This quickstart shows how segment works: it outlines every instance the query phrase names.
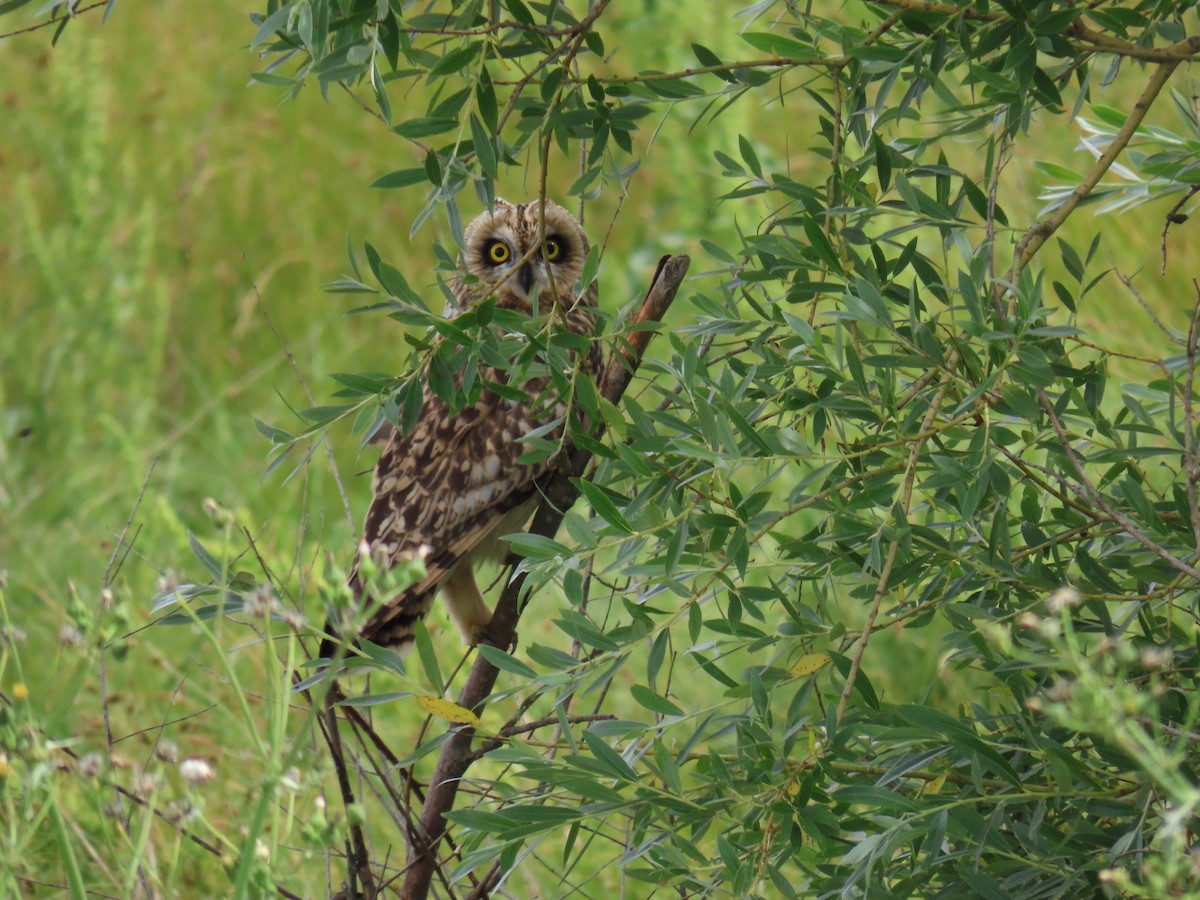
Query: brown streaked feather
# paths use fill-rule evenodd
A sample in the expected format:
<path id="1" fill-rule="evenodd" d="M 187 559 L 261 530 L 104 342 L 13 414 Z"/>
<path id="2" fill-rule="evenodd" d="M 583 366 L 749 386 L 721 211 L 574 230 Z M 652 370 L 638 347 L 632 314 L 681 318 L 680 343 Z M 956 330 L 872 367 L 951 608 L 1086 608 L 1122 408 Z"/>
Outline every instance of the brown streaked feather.
<path id="1" fill-rule="evenodd" d="M 510 511 L 521 521 L 516 525 L 513 518 L 503 514 L 497 516 L 498 509 L 481 516 L 458 536 L 426 560 L 427 574 L 423 579 L 389 602 L 364 627 L 362 637 L 375 643 L 385 645 L 403 653 L 412 639 L 416 620 L 428 613 L 436 590 L 459 565 L 475 564 L 480 550 L 494 551 L 499 538 L 519 528 L 530 515 L 536 492 L 531 489 L 522 496 L 512 498 L 513 504 Z"/>

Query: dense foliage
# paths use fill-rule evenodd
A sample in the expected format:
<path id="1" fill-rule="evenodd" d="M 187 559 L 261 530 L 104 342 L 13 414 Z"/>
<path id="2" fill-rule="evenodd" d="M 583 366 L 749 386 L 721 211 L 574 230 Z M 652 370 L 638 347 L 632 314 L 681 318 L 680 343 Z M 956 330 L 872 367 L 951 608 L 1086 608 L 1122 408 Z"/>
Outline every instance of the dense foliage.
<path id="1" fill-rule="evenodd" d="M 711 267 L 687 284 L 619 408 L 586 383 L 572 387 L 605 436 L 571 435 L 594 458 L 558 536 L 518 538 L 530 617 L 554 621 L 511 651 L 480 648 L 501 676 L 487 711 L 461 709 L 444 644 L 422 632 L 406 670 L 382 652 L 373 661 L 388 674 L 342 707 L 352 714 L 417 704 L 432 717 L 416 736 L 374 744 L 360 714 L 361 807 L 334 811 L 311 840 L 340 850 L 349 822 L 367 830 L 377 877 L 408 879 L 409 897 L 429 889 L 401 871 L 423 840 L 414 830 L 434 761 L 452 730 L 477 726 L 477 752 L 448 819 L 450 841 L 435 849 L 435 891 L 450 897 L 531 883 L 545 896 L 593 895 L 619 885 L 628 896 L 1200 896 L 1191 842 L 1200 795 L 1196 782 L 1200 447 L 1195 408 L 1200 288 L 1173 299 L 1171 319 L 1148 311 L 1134 274 L 1110 267 L 1104 238 L 1066 239 L 1063 225 L 1106 204 L 1162 235 L 1162 265 L 1191 279 L 1187 220 L 1200 179 L 1200 119 L 1185 65 L 1200 56 L 1200 24 L 1188 3 L 867 2 L 831 12 L 770 0 L 728 12 L 739 31 L 732 50 L 694 43 L 686 69 L 627 68 L 616 3 L 270 1 L 254 19 L 255 80 L 292 96 L 312 84 L 338 104 L 354 97 L 405 143 L 408 166 L 378 173 L 374 186 L 423 196 L 409 233 L 419 245 L 430 217 L 444 217 L 455 241 L 468 214 L 521 178 L 584 204 L 637 190 L 637 174 L 655 166 L 654 132 L 670 119 L 702 133 L 747 104 L 759 111 L 707 164 L 743 229 L 740 243 L 701 242 Z M 412 353 L 407 371 L 337 375 L 336 401 L 305 410 L 303 428 L 260 424 L 280 471 L 324 464 L 312 451 L 330 428 L 366 436 L 379 422 L 410 419 L 425 364 L 445 379 L 499 340 L 486 315 L 450 323 L 369 242 L 332 290 L 368 298 L 361 313 L 403 324 Z M 201 628 L 220 610 L 254 618 L 269 634 L 274 593 L 318 619 L 316 591 L 279 576 L 268 592 L 196 542 L 208 584 L 164 591 L 158 605 Z M 239 890 L 289 885 L 290 871 L 254 855 L 277 784 L 265 777 L 261 809 L 231 866 Z M 1043 131 L 1078 127 L 1095 162 L 1078 174 L 1057 159 L 1027 178 Z M 629 317 L 603 287 L 623 263 L 606 252 L 606 232 L 590 223 L 610 349 L 623 346 Z M 1159 339 L 1153 353 L 1113 353 L 1092 322 L 1152 317 Z M 293 619 L 274 675 L 284 684 L 315 645 Z M 343 603 L 336 566 L 326 566 L 322 600 Z M 436 246 L 442 282 L 452 275 L 456 248 Z M 1031 218 L 1026 195 L 1042 186 L 1045 209 Z"/>

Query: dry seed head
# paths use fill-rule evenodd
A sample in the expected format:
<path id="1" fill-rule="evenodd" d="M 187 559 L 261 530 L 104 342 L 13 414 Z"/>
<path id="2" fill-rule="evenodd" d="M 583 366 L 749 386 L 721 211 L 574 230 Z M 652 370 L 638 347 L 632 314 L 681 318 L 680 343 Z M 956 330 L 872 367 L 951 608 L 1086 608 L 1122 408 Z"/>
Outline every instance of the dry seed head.
<path id="1" fill-rule="evenodd" d="M 133 790 L 135 794 L 144 800 L 149 798 L 158 787 L 159 778 L 157 773 L 142 770 L 135 778 L 133 784 Z"/>
<path id="2" fill-rule="evenodd" d="M 97 753 L 88 753 L 81 757 L 78 762 L 78 768 L 79 774 L 85 777 L 93 777 L 99 774 L 103 766 L 103 758 Z"/>
<path id="3" fill-rule="evenodd" d="M 1143 667 L 1149 670 L 1160 670 L 1169 667 L 1173 660 L 1173 650 L 1168 647 L 1146 647 L 1141 651 L 1140 658 Z"/>
<path id="4" fill-rule="evenodd" d="M 1070 586 L 1063 586 L 1051 593 L 1046 601 L 1048 609 L 1053 613 L 1058 614 L 1064 609 L 1080 605 L 1082 598 L 1078 591 Z"/>
<path id="5" fill-rule="evenodd" d="M 166 569 L 159 577 L 156 581 L 156 592 L 162 594 L 174 592 L 180 585 L 180 580 L 177 574 L 171 569 Z"/>
<path id="6" fill-rule="evenodd" d="M 170 824 L 178 825 L 182 823 L 191 815 L 193 808 L 190 801 L 185 798 L 179 798 L 169 802 L 163 810 L 163 815 Z"/>
<path id="7" fill-rule="evenodd" d="M 215 778 L 215 771 L 206 760 L 197 757 L 193 757 L 184 760 L 179 767 L 180 772 L 185 781 L 193 785 L 208 782 Z"/>
<path id="8" fill-rule="evenodd" d="M 278 600 L 271 585 L 267 584 L 260 584 L 252 591 L 245 595 L 244 600 L 243 610 L 248 616 L 259 618 L 278 612 L 281 608 Z"/>

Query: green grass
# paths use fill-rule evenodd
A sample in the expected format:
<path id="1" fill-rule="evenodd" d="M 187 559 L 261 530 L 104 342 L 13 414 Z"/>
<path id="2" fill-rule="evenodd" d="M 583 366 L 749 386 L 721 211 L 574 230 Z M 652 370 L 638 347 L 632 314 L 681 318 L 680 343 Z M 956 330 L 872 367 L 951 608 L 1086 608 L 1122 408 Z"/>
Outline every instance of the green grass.
<path id="1" fill-rule="evenodd" d="M 400 370 L 407 352 L 399 326 L 369 317 L 342 317 L 351 304 L 320 289 L 346 270 L 344 243 L 370 239 L 417 287 L 432 289 L 433 240 L 449 244 L 445 223 L 434 220 L 410 241 L 409 224 L 422 204 L 418 194 L 372 191 L 367 185 L 384 172 L 418 164 L 411 151 L 345 95 L 309 92 L 282 106 L 270 88 L 246 86 L 257 60 L 242 49 L 252 33 L 240 3 L 207 4 L 203 22 L 182 6 L 120 6 L 103 29 L 96 18 L 75 23 L 51 51 L 47 32 L 0 41 L 0 71 L 8 139 L 0 150 L 0 285 L 0 562 L 6 618 L 27 640 L 0 652 L 0 686 L 15 705 L 7 727 L 38 747 L 30 790 L 0 816 L 1 892 L 134 891 L 143 878 L 168 895 L 222 895 L 231 883 L 209 853 L 143 815 L 128 834 L 112 814 L 113 782 L 129 785 L 147 772 L 145 801 L 175 817 L 187 806 L 191 829 L 220 850 L 231 880 L 248 888 L 263 876 L 262 853 L 297 892 L 320 892 L 325 882 L 318 794 L 332 783 L 307 711 L 283 690 L 276 652 L 301 657 L 293 634 L 262 635 L 226 620 L 148 630 L 150 600 L 160 579 L 204 580 L 187 538 L 191 530 L 231 568 L 261 568 L 242 553 L 248 531 L 265 563 L 308 601 L 311 617 L 326 552 L 344 565 L 356 541 L 324 450 L 295 479 L 263 478 L 268 448 L 252 420 L 294 425 L 289 409 L 310 405 L 283 348 L 319 401 L 329 396 L 331 371 Z M 699 245 L 757 228 L 768 211 L 717 199 L 730 186 L 713 177 L 712 150 L 750 132 L 765 159 L 787 162 L 796 177 L 823 178 L 798 93 L 785 111 L 742 104 L 713 124 L 689 130 L 695 111 L 680 106 L 654 137 L 605 254 L 604 305 L 614 312 L 638 296 L 660 252 L 692 252 L 696 286 L 712 287 L 719 266 Z M 613 65 L 618 71 L 689 66 L 691 39 L 719 48 L 723 14 L 685 4 L 624 12 L 632 29 Z M 1144 269 L 1139 282 L 1148 301 L 1166 318 L 1193 292 L 1179 266 L 1166 280 L 1157 276 L 1158 223 L 1148 209 L 1071 224 L 1079 244 L 1100 230 L 1114 266 Z M 963 699 L 963 681 L 938 664 L 938 634 L 928 630 L 881 635 L 867 661 L 867 675 L 890 697 Z M 1087 301 L 1079 320 L 1117 350 L 1158 353 L 1162 339 L 1118 283 L 1111 281 Z M 333 456 L 347 492 L 355 529 L 367 502 L 370 458 L 345 431 L 333 435 Z M 216 780 L 189 786 L 163 751 L 164 740 L 215 765 Z M 135 548 L 118 556 L 111 609 L 100 603 L 114 547 L 136 503 Z M 1076 137 L 1057 126 L 1039 139 L 1042 157 L 1084 166 L 1072 152 Z M 417 711 L 396 706 L 379 718 L 385 735 L 406 735 L 421 722 Z M 594 236 L 602 234 L 617 206 L 611 191 L 588 210 Z M 64 757 L 56 739 L 80 757 L 101 754 L 100 770 L 57 771 Z M 522 640 L 554 641 L 546 614 L 522 628 Z M 107 696 L 101 699 L 99 643 L 130 635 L 104 657 Z M 533 194 L 536 182 L 515 177 L 501 189 L 513 197 Z M 1028 160 L 1017 160 L 1006 176 L 1035 188 Z M 1189 235 L 1181 228 L 1169 240 L 1175 259 L 1187 254 Z M 454 635 L 436 639 L 445 661 L 459 658 Z M 1007 211 L 1014 222 L 1028 222 L 1037 203 Z M 82 634 L 83 645 L 59 640 L 64 625 Z M 669 49 L 652 37 L 663 32 L 681 36 Z M 861 620 L 856 606 L 845 613 L 851 628 Z M 105 715 L 115 741 L 108 761 Z M 687 319 L 686 296 L 672 315 Z M 617 874 L 596 875 L 611 889 Z M 560 171 L 559 192 L 573 179 Z"/>

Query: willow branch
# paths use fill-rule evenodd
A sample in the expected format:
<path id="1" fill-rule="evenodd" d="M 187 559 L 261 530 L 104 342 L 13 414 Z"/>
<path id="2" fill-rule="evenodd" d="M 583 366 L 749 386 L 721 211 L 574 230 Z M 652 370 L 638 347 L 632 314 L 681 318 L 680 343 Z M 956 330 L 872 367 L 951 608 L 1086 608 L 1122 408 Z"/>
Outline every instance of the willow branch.
<path id="1" fill-rule="evenodd" d="M 474 759 L 471 746 L 475 730 L 465 727 L 456 731 L 440 752 L 421 816 L 420 832 L 401 892 L 403 900 L 425 900 L 438 863 L 437 850 L 446 833 L 445 814 L 454 807 L 459 784 Z M 599 393 L 608 401 L 618 405 L 639 364 L 654 331 L 636 328 L 661 319 L 676 295 L 691 262 L 687 255 L 662 257 L 646 297 L 630 324 L 635 328 L 612 354 L 599 380 Z M 572 479 L 581 476 L 591 460 L 591 453 L 574 447 L 568 454 L 564 467 L 541 484 L 542 500 L 529 529 L 529 533 L 553 537 L 568 509 L 580 495 Z M 520 613 L 519 603 L 526 576 L 522 571 L 509 580 L 495 608 L 487 636 L 487 643 L 505 650 L 513 642 Z M 499 670 L 479 654 L 457 702 L 479 715 L 494 686 Z"/>
<path id="2" fill-rule="evenodd" d="M 1176 60 L 1157 66 L 1126 120 L 1092 168 L 1061 205 L 1048 217 L 1032 226 L 1019 241 L 1014 252 L 1014 260 L 1002 283 L 997 284 L 995 296 L 999 297 L 1018 281 L 1022 271 L 1042 246 L 1058 229 L 1097 185 L 1132 139 L 1152 104 L 1178 65 Z"/>

